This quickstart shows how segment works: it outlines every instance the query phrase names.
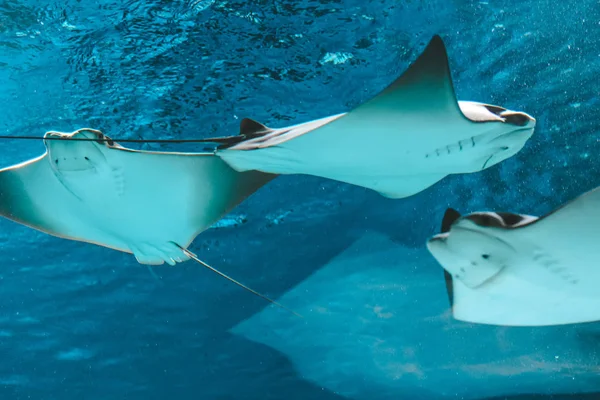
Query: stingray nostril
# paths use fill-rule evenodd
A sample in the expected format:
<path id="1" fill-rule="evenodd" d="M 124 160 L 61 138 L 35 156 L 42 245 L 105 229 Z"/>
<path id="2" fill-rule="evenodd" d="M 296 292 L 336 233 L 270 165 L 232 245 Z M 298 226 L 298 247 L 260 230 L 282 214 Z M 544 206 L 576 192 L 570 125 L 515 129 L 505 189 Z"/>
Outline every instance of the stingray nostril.
<path id="1" fill-rule="evenodd" d="M 55 165 L 56 163 L 58 166 L 59 160 L 57 159 L 53 160 L 55 161 Z"/>
<path id="2" fill-rule="evenodd" d="M 504 151 L 509 149 L 509 147 L 508 146 L 504 146 L 500 149 Z"/>
<path id="3" fill-rule="evenodd" d="M 86 156 L 83 158 L 88 161 L 89 161 L 89 158 Z"/>

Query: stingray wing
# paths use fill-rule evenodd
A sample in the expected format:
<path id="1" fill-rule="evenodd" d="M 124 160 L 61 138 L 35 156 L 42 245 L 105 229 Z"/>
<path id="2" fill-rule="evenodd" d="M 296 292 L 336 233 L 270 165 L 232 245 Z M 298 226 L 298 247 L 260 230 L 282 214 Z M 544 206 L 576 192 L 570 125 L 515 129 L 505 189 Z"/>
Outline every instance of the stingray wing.
<path id="1" fill-rule="evenodd" d="M 133 242 L 139 243 L 144 242 L 156 246 L 172 241 L 183 247 L 187 247 L 198 234 L 207 229 L 252 194 L 276 176 L 256 171 L 239 172 L 234 170 L 218 157 L 211 153 L 188 153 L 140 151 L 121 148 L 114 148 L 106 154 L 119 190 L 112 190 L 115 181 L 107 180 L 106 188 L 101 191 L 97 184 L 98 195 L 91 193 L 85 200 L 91 210 L 100 210 L 107 201 L 113 205 L 111 212 L 98 214 L 98 223 L 115 227 L 114 232 L 130 232 L 126 235 Z"/>
<path id="2" fill-rule="evenodd" d="M 49 165 L 46 153 L 41 156 L 0 170 L 0 215 L 10 220 L 56 237 L 74 240 L 84 240 L 80 233 L 90 231 L 77 217 L 79 210 L 79 201 L 72 196 L 56 178 Z"/>
<path id="3" fill-rule="evenodd" d="M 534 261 L 543 266 L 556 275 L 564 278 L 564 282 L 576 288 L 579 293 L 598 293 L 597 288 L 600 284 L 600 187 L 587 192 L 568 202 L 554 211 L 530 223 L 514 229 L 514 232 L 507 232 L 513 240 L 522 243 L 529 243 L 532 249 Z"/>
<path id="4" fill-rule="evenodd" d="M 395 81 L 378 95 L 348 113 L 286 128 L 274 129 L 260 125 L 261 134 L 243 142 L 232 142 L 230 147 L 224 141 L 217 154 L 238 171 L 255 170 L 280 174 L 304 173 L 329 178 L 370 188 L 390 197 L 404 197 L 420 191 L 446 176 L 446 168 L 418 169 L 432 160 L 426 161 L 427 153 L 432 149 L 441 148 L 465 138 L 465 132 L 476 123 L 466 118 L 458 105 L 453 87 L 447 55 L 443 40 L 436 35 L 415 62 Z"/>
<path id="5" fill-rule="evenodd" d="M 518 224 L 510 228 L 490 228 L 497 237 L 512 244 L 519 254 L 511 264 L 484 285 L 470 289 L 457 279 L 453 283 L 453 313 L 456 318 L 463 321 L 508 326 L 541 326 L 582 323 L 600 320 L 600 245 L 600 187 L 578 197 L 552 212 L 528 223 Z"/>
<path id="6" fill-rule="evenodd" d="M 44 214 L 38 207 L 38 199 L 31 190 L 41 183 L 44 178 L 48 179 L 52 178 L 45 172 L 49 172 L 44 167 L 47 162 L 46 154 L 41 156 L 0 170 L 0 214 L 4 217 L 13 221 L 50 234 L 56 233 L 56 229 L 52 225 L 48 223 Z"/>
<path id="7" fill-rule="evenodd" d="M 275 176 L 255 171 L 237 172 L 213 154 L 191 153 L 163 153 L 138 151 L 115 146 L 108 154 L 106 165 L 96 165 L 98 171 L 88 173 L 82 177 L 67 176 L 65 182 L 61 182 L 51 169 L 46 154 L 35 159 L 0 170 L 0 215 L 21 224 L 57 237 L 90 243 L 134 254 L 146 264 L 160 263 L 170 255 L 182 253 L 171 242 L 187 247 L 193 239 Z"/>
<path id="8" fill-rule="evenodd" d="M 520 246 L 527 244 L 536 254 L 536 259 L 540 262 L 545 259 L 553 259 L 552 264 L 561 265 L 564 269 L 580 275 L 581 280 L 588 281 L 591 276 L 600 280 L 600 269 L 592 266 L 600 263 L 600 228 L 600 187 L 585 193 L 570 201 L 553 211 L 528 223 L 516 225 L 514 228 L 493 230 L 500 238 Z M 592 268 L 583 276 L 583 271 L 588 268 Z"/>
<path id="9" fill-rule="evenodd" d="M 429 126 L 431 122 L 429 118 L 443 116 L 448 119 L 456 119 L 466 124 L 470 122 L 462 113 L 458 104 L 453 86 L 446 48 L 440 36 L 435 35 L 423 52 L 411 66 L 395 81 L 374 98 L 353 110 L 346 116 L 335 122 L 347 129 L 357 123 L 368 129 L 362 133 L 368 138 L 373 130 L 389 136 L 397 135 L 400 128 L 409 121 L 417 126 Z M 447 129 L 442 129 L 443 134 L 447 134 Z M 365 124 L 365 117 L 369 123 Z M 385 140 L 379 144 L 386 144 Z"/>
<path id="10" fill-rule="evenodd" d="M 519 228 L 520 230 L 530 232 L 534 231 L 541 234 L 554 229 L 562 228 L 561 230 L 568 229 L 570 233 L 574 233 L 578 236 L 589 233 L 596 232 L 597 225 L 600 224 L 600 186 L 584 193 L 547 214 Z"/>
<path id="11" fill-rule="evenodd" d="M 590 296 L 582 295 L 575 289 L 566 290 L 567 286 L 563 289 L 550 286 L 542 286 L 539 282 L 528 280 L 517 274 L 501 274 L 491 282 L 476 289 L 467 288 L 460 280 L 454 280 L 454 286 L 452 312 L 455 319 L 466 322 L 504 326 L 551 326 L 600 321 L 600 296 Z M 531 269 L 535 266 L 521 265 L 520 267 Z M 540 272 L 539 276 L 543 281 L 544 275 Z"/>

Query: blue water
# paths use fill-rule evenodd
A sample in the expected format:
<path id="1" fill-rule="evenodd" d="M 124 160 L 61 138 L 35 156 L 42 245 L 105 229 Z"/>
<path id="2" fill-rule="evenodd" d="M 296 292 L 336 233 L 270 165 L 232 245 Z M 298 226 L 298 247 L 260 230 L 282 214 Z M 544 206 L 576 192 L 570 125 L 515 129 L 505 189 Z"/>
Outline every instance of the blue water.
<path id="1" fill-rule="evenodd" d="M 600 2 L 592 0 L 574 2 L 536 1 L 256 1 L 190 0 L 109 2 L 1 0 L 0 5 L 0 135 L 42 135 L 46 130 L 73 131 L 84 126 L 99 129 L 114 138 L 195 138 L 236 134 L 242 117 L 251 117 L 272 126 L 284 126 L 347 111 L 374 96 L 404 70 L 436 32 L 446 41 L 458 98 L 496 104 L 533 115 L 538 120 L 534 135 L 519 154 L 481 173 L 451 176 L 415 197 L 391 201 L 369 190 L 310 176 L 278 177 L 234 210 L 220 225 L 201 234 L 191 246 L 203 259 L 256 289 L 311 317 L 303 322 L 192 263 L 153 268 L 156 277 L 130 255 L 100 247 L 51 237 L 4 219 L 0 220 L 0 400 L 141 399 L 367 399 L 598 399 L 600 394 L 600 323 L 539 328 L 508 328 L 461 323 L 450 318 L 441 268 L 422 245 L 436 231 L 447 206 L 467 211 L 500 209 L 539 216 L 599 184 L 600 80 Z M 44 153 L 40 141 L 2 141 L 0 162 L 5 167 Z M 135 144 L 128 147 L 151 150 L 196 151 L 195 145 Z"/>

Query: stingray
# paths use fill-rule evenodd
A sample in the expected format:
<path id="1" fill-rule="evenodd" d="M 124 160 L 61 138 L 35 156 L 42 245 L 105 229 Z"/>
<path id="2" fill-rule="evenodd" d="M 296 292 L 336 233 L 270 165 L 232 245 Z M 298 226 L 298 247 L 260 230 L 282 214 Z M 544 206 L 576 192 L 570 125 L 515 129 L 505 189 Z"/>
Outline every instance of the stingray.
<path id="1" fill-rule="evenodd" d="M 600 320 L 600 203 L 600 187 L 578 197 L 543 217 L 503 212 L 476 212 L 463 216 L 453 209 L 448 209 L 443 219 L 441 233 L 428 240 L 427 248 L 444 270 L 450 303 L 453 315 L 456 319 L 468 322 L 508 326 L 540 326 L 582 323 Z"/>
<path id="2" fill-rule="evenodd" d="M 256 171 L 237 172 L 212 153 L 184 153 L 143 151 L 124 148 L 98 130 L 83 128 L 72 133 L 48 132 L 44 135 L 45 153 L 39 157 L 0 170 L 0 215 L 18 223 L 59 238 L 90 243 L 127 253 L 132 253 L 140 264 L 159 265 L 166 263 L 171 265 L 192 259 L 255 294 L 283 307 L 204 263 L 187 248 L 197 236 L 276 176 Z"/>
<path id="3" fill-rule="evenodd" d="M 389 198 L 408 197 L 426 189 L 450 174 L 473 173 L 487 169 L 519 152 L 533 133 L 536 122 L 530 115 L 498 106 L 469 101 L 456 101 L 445 44 L 439 36 L 434 36 L 423 52 L 402 75 L 375 97 L 347 113 L 342 113 L 284 128 L 271 128 L 257 121 L 247 118 L 241 121 L 239 135 L 207 139 L 204 141 L 218 143 L 215 153 L 238 171 L 256 170 L 276 174 L 306 174 L 335 180 L 371 189 Z"/>

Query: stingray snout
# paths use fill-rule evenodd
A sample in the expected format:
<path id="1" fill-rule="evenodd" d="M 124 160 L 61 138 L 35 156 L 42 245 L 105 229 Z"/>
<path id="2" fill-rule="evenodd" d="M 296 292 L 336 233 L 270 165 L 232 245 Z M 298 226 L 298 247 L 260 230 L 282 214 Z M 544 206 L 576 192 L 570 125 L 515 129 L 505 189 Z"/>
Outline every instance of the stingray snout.
<path id="1" fill-rule="evenodd" d="M 47 132 L 44 136 L 44 143 L 48 151 L 49 160 L 53 169 L 62 173 L 88 171 L 95 170 L 106 162 L 106 159 L 98 145 L 92 142 L 95 136 L 93 131 L 91 136 L 86 130 L 79 130 L 72 133 L 65 133 L 53 131 Z M 92 139 L 90 140 L 80 140 L 78 139 Z"/>
<path id="2" fill-rule="evenodd" d="M 54 140 L 65 138 L 70 136 L 70 134 L 58 132 L 56 131 L 49 131 L 44 134 L 43 139 L 44 144 L 47 145 L 49 141 L 50 142 Z"/>
<path id="3" fill-rule="evenodd" d="M 443 252 L 447 251 L 447 243 L 448 233 L 441 233 L 443 234 L 438 234 L 430 238 L 426 243 L 427 248 L 433 256 L 437 258 L 436 255 Z"/>

